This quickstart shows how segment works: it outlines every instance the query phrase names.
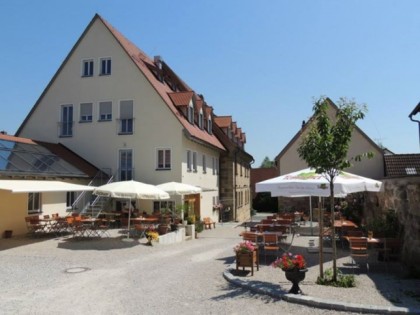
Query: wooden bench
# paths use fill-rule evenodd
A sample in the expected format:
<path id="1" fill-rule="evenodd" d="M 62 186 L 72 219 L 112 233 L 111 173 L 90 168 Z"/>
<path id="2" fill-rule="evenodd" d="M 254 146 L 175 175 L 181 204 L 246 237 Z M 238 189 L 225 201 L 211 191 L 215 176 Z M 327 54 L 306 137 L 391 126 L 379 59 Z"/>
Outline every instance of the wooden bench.
<path id="1" fill-rule="evenodd" d="M 210 217 L 205 217 L 203 220 L 204 225 L 205 229 L 211 229 L 213 225 L 214 229 L 215 227 L 216 229 L 215 222 L 212 221 Z"/>

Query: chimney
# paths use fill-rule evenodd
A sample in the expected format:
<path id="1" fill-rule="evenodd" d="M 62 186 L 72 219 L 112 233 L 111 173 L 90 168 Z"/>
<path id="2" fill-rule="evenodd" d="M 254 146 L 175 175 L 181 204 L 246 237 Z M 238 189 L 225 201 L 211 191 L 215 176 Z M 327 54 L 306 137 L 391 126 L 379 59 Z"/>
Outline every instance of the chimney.
<path id="1" fill-rule="evenodd" d="M 3 130 L 1 132 L 0 130 L 0 134 L 7 135 L 7 132 Z"/>

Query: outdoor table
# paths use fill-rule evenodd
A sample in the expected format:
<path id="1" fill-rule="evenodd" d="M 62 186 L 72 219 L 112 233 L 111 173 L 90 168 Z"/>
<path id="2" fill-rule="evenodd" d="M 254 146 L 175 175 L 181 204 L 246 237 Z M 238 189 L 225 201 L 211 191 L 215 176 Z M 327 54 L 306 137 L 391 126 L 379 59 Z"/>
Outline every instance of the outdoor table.
<path id="1" fill-rule="evenodd" d="M 347 228 L 345 227 L 353 228 L 357 228 L 358 226 L 353 222 L 349 220 L 334 220 L 334 227 L 337 228 Z"/>

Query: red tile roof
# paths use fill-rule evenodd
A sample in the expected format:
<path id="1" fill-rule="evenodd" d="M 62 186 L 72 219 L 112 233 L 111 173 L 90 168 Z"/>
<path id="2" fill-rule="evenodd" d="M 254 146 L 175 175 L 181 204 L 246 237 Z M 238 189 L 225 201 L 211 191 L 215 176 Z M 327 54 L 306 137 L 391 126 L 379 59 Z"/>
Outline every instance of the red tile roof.
<path id="1" fill-rule="evenodd" d="M 4 140 L 17 142 L 31 144 L 36 144 L 33 140 L 26 138 L 13 136 L 1 133 L 0 134 L 0 139 Z"/>
<path id="2" fill-rule="evenodd" d="M 169 93 L 169 96 L 174 104 L 177 106 L 188 106 L 192 98 L 194 93 L 191 91 L 188 91 L 184 92 L 179 92 Z"/>
<path id="3" fill-rule="evenodd" d="M 232 123 L 232 117 L 230 116 L 217 116 L 213 118 L 215 122 L 220 128 L 230 128 Z"/>
<path id="4" fill-rule="evenodd" d="M 420 154 L 394 154 L 390 155 L 384 155 L 385 169 L 385 177 L 397 177 L 416 176 L 420 176 Z"/>
<path id="5" fill-rule="evenodd" d="M 197 125 L 193 125 L 179 112 L 171 98 L 170 95 L 174 93 L 170 87 L 157 79 L 157 78 L 150 69 L 157 69 L 152 59 L 151 59 L 143 52 L 111 25 L 101 17 L 99 15 L 95 15 L 94 19 L 99 18 L 114 36 L 121 46 L 124 49 L 157 92 L 165 102 L 173 113 L 178 119 L 191 137 L 201 141 L 203 141 L 215 147 L 224 151 L 225 149 L 217 137 L 212 134 L 207 133 L 207 131 L 200 129 Z M 209 107 L 207 109 L 207 113 L 211 112 L 213 108 Z M 183 88 L 190 88 L 185 84 L 183 84 Z"/>

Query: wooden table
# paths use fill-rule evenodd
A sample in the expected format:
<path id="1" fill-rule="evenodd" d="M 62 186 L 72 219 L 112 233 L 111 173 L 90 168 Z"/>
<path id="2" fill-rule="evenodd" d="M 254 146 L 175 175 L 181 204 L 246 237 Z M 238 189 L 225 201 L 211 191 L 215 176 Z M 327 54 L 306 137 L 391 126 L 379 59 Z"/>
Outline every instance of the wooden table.
<path id="1" fill-rule="evenodd" d="M 334 227 L 337 228 L 343 228 L 347 227 L 352 228 L 357 228 L 358 226 L 353 222 L 349 220 L 335 220 L 334 223 Z"/>

